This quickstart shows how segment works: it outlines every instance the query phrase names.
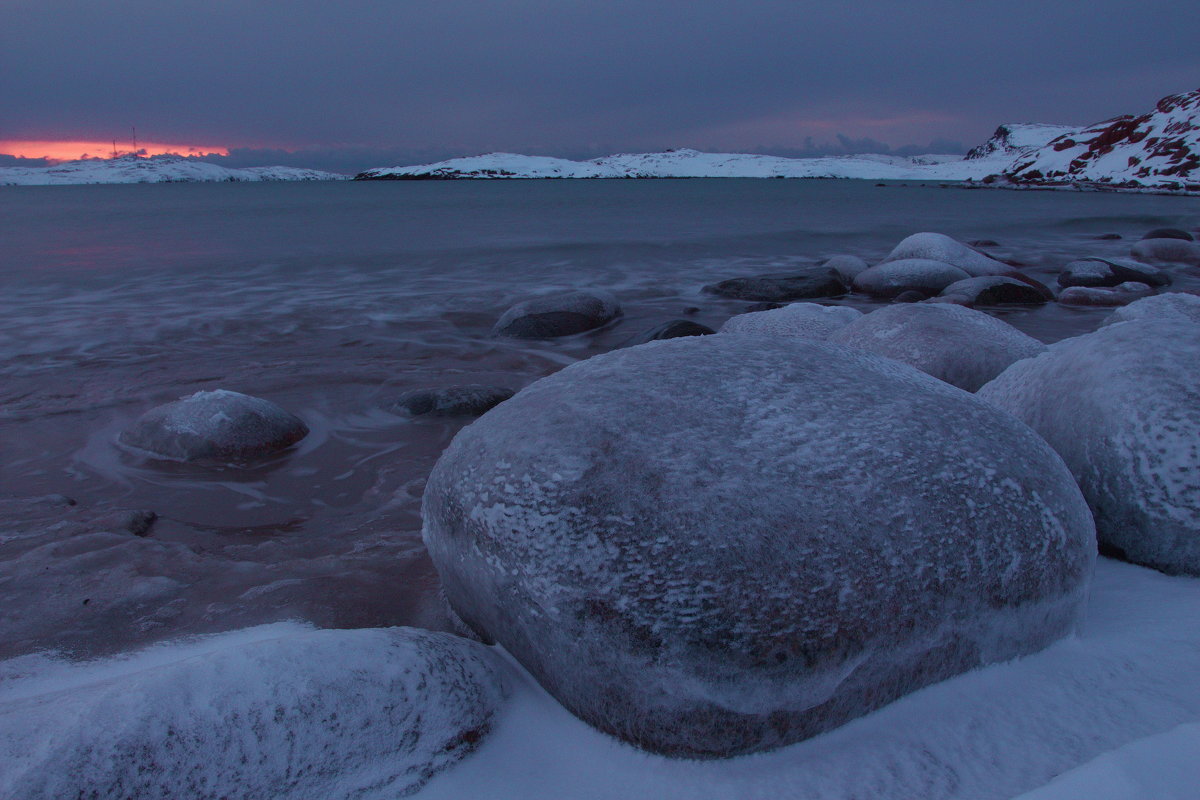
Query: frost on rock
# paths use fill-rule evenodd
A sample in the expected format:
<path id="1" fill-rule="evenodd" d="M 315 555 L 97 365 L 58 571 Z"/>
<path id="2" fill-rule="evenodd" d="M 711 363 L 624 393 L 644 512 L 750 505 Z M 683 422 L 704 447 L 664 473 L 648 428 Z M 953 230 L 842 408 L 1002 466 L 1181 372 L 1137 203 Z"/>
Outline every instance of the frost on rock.
<path id="1" fill-rule="evenodd" d="M 977 277 L 991 275 L 1003 275 L 1012 272 L 1012 268 L 1005 264 L 989 257 L 950 237 L 939 233 L 923 232 L 911 235 L 900 242 L 883 261 L 883 263 L 905 260 L 918 259 L 935 261 L 953 265 L 966 272 L 968 277 Z"/>
<path id="2" fill-rule="evenodd" d="M 423 500 L 423 535 L 453 610 L 476 632 L 505 646 L 562 705 L 599 729 L 651 751 L 680 756 L 717 757 L 778 747 L 822 732 L 923 686 L 983 664 L 1038 650 L 1076 627 L 1094 560 L 1094 532 L 1085 502 L 1059 457 L 1029 428 L 971 396 L 887 358 L 801 339 L 719 335 L 658 342 L 590 358 L 539 381 L 458 434 L 432 471 Z"/>
<path id="3" fill-rule="evenodd" d="M 1131 255 L 1137 260 L 1147 262 L 1161 262 L 1200 265 L 1200 243 L 1172 238 L 1155 238 L 1138 241 L 1131 247 Z"/>
<path id="4" fill-rule="evenodd" d="M 449 635 L 406 628 L 314 631 L 293 625 L 277 625 L 148 650 L 108 661 L 73 663 L 32 656 L 0 663 L 0 796 L 11 798 L 137 798 L 143 800 L 242 798 L 391 798 L 412 793 L 436 773 L 460 760 L 487 734 L 506 690 L 493 656 L 484 646 Z"/>
<path id="5" fill-rule="evenodd" d="M 777 309 L 739 314 L 727 320 L 720 329 L 720 333 L 753 334 L 801 337 L 814 340 L 823 340 L 833 332 L 862 316 L 862 312 L 846 306 L 823 306 L 813 303 L 795 303 Z"/>
<path id="6" fill-rule="evenodd" d="M 848 285 L 852 284 L 855 276 L 869 268 L 869 264 L 859 256 L 841 254 L 833 256 L 822 265 L 826 268 L 833 270 L 842 282 Z"/>
<path id="7" fill-rule="evenodd" d="M 941 291 L 941 296 L 949 298 L 960 298 L 969 305 L 1045 304 L 1050 297 L 1030 283 L 1010 277 L 1002 276 L 984 276 L 964 279 L 951 284 Z"/>
<path id="8" fill-rule="evenodd" d="M 182 461 L 207 460 L 237 460 L 266 455 L 285 448 L 304 438 L 309 432 L 303 421 L 269 401 L 227 390 L 202 391 L 150 410 L 119 436 L 121 442 L 163 458 Z"/>
<path id="9" fill-rule="evenodd" d="M 971 276 L 964 270 L 944 262 L 918 258 L 881 263 L 858 274 L 854 279 L 853 285 L 855 290 L 877 297 L 892 298 L 911 290 L 919 291 L 927 295 L 937 294 L 949 286 Z"/>
<path id="10" fill-rule="evenodd" d="M 499 319 L 492 330 L 492 335 L 525 339 L 548 339 L 580 333 L 603 326 L 621 315 L 622 311 L 617 299 L 609 292 L 598 290 L 588 290 L 538 297 L 520 302 L 508 309 Z"/>
<path id="11" fill-rule="evenodd" d="M 1130 561 L 1172 573 L 1200 574 L 1200 371 L 1200 340 L 1194 323 L 1164 316 L 1109 325 L 1087 335 L 1063 340 L 1037 358 L 1015 364 L 981 390 L 978 396 L 1020 418 L 1043 436 L 1069 465 L 1093 511 L 1100 543 Z"/>
<path id="12" fill-rule="evenodd" d="M 1013 362 L 1038 355 L 1046 346 L 1004 322 L 983 312 L 956 305 L 923 303 L 891 305 L 866 315 L 831 335 L 829 342 L 876 353 L 905 363 L 955 386 L 973 392 L 1001 373 Z"/>
<path id="13" fill-rule="evenodd" d="M 1200 296 L 1181 292 L 1169 292 L 1149 297 L 1145 297 L 1116 310 L 1101 323 L 1102 326 L 1127 321 L 1146 318 L 1167 317 L 1200 324 Z"/>
<path id="14" fill-rule="evenodd" d="M 1163 286 L 1171 283 L 1171 278 L 1166 272 L 1144 264 L 1135 262 L 1125 263 L 1097 258 L 1089 258 L 1068 263 L 1056 280 L 1061 287 L 1112 287 L 1127 282 L 1141 282 L 1153 286 Z"/>
<path id="15" fill-rule="evenodd" d="M 1063 290 L 1057 299 L 1060 304 L 1084 306 L 1122 306 L 1154 294 L 1154 289 L 1146 283 L 1131 281 L 1121 283 L 1113 287 L 1094 287 L 1072 286 Z"/>

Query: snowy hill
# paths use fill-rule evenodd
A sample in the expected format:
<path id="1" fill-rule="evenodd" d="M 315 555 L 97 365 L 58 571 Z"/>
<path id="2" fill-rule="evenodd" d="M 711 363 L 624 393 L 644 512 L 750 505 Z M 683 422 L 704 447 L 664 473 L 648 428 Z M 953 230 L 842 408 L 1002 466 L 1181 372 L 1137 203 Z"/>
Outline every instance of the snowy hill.
<path id="1" fill-rule="evenodd" d="M 1014 184 L 1024 186 L 1073 186 L 1085 188 L 1151 189 L 1200 192 L 1200 89 L 1191 92 L 1169 96 L 1159 101 L 1153 111 L 1139 116 L 1125 115 L 1058 136 L 1045 145 L 1016 160 L 999 176 Z"/>
<path id="2" fill-rule="evenodd" d="M 189 182 L 236 182 L 341 180 L 347 176 L 322 171 L 278 166 L 233 169 L 175 155 L 157 155 L 148 157 L 122 156 L 112 159 L 88 159 L 61 163 L 51 167 L 39 168 L 17 167 L 0 169 L 0 185 L 48 185 Z"/>
<path id="3" fill-rule="evenodd" d="M 612 155 L 585 161 L 504 153 L 496 153 L 448 160 L 431 164 L 373 169 L 355 176 L 357 180 L 589 178 L 689 178 L 712 177 L 743 178 L 851 178 L 881 180 L 942 180 L 955 181 L 983 177 L 1003 169 L 1012 157 L 1007 154 L 967 161 L 962 156 L 940 154 L 912 157 L 885 155 L 861 155 L 797 159 L 753 154 L 708 153 L 688 149 L 656 153 Z"/>
<path id="4" fill-rule="evenodd" d="M 1078 127 L 1037 123 L 1007 123 L 998 127 L 991 137 L 984 143 L 970 150 L 966 156 L 967 160 L 988 159 L 1005 157 L 1011 160 L 1020 155 L 1025 155 L 1042 147 L 1056 137 L 1076 131 Z"/>

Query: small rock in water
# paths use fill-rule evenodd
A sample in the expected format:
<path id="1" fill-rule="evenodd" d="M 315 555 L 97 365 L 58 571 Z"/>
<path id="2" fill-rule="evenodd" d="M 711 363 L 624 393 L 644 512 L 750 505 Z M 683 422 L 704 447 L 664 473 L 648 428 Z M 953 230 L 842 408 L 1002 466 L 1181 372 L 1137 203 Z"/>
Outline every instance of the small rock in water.
<path id="1" fill-rule="evenodd" d="M 396 404 L 399 408 L 414 416 L 424 415 L 437 416 L 478 416 L 513 396 L 515 391 L 506 387 L 471 384 L 446 388 L 413 390 L 404 393 L 397 399 Z"/>
<path id="2" fill-rule="evenodd" d="M 603 731 L 654 752 L 690 757 L 721 757 L 779 747 L 830 729 L 916 689 L 975 667 L 1036 651 L 1075 629 L 1083 609 L 1095 554 L 1094 531 L 1086 504 L 1060 458 L 1027 426 L 963 392 L 886 358 L 808 340 L 719 334 L 622 349 L 576 363 L 534 384 L 459 434 L 438 460 L 424 492 L 423 536 L 452 609 L 479 635 L 499 643 L 569 710 Z"/>
<path id="3" fill-rule="evenodd" d="M 1200 408 L 1200 338 L 1194 321 L 1167 316 L 1151 317 L 1105 326 L 1090 334 L 1058 341 L 1042 356 L 1015 364 L 978 392 L 980 397 L 1028 423 L 1058 452 L 1074 474 L 1093 511 L 1100 543 L 1124 558 L 1171 573 L 1200 575 Z"/>
<path id="4" fill-rule="evenodd" d="M 846 287 L 834 270 L 824 267 L 814 267 L 781 274 L 770 274 L 730 279 L 703 287 L 704 292 L 733 299 L 776 302 L 785 302 L 795 300 L 836 296 L 846 293 Z"/>
<path id="5" fill-rule="evenodd" d="M 954 266 L 968 274 L 963 277 L 976 277 L 986 275 L 1005 275 L 1012 271 L 1009 266 L 977 251 L 966 245 L 940 233 L 925 232 L 912 235 L 901 241 L 881 263 L 911 260 L 926 260 L 945 263 Z"/>
<path id="6" fill-rule="evenodd" d="M 1168 292 L 1139 299 L 1113 312 L 1101 324 L 1102 326 L 1145 318 L 1172 318 L 1200 325 L 1200 296 L 1179 292 Z"/>
<path id="7" fill-rule="evenodd" d="M 967 391 L 974 392 L 1016 361 L 1035 356 L 1045 350 L 1045 345 L 1019 331 L 1011 325 L 985 313 L 957 305 L 920 303 L 887 306 L 864 316 L 832 334 L 829 342 L 872 352 L 906 363 L 930 375 Z"/>
<path id="8" fill-rule="evenodd" d="M 645 333 L 633 340 L 632 344 L 642 344 L 652 341 L 702 335 L 709 335 L 715 333 L 712 328 L 689 320 L 672 320 L 657 327 Z"/>
<path id="9" fill-rule="evenodd" d="M 929 296 L 927 293 L 916 290 L 905 290 L 893 298 L 893 302 L 900 303 L 915 303 L 925 301 Z"/>
<path id="10" fill-rule="evenodd" d="M 492 335 L 525 339 L 548 339 L 577 334 L 604 326 L 622 314 L 621 306 L 611 293 L 599 290 L 587 290 L 533 298 L 515 304 L 502 315 L 493 328 Z"/>
<path id="11" fill-rule="evenodd" d="M 845 306 L 823 306 L 812 303 L 794 303 L 778 309 L 740 314 L 729 319 L 719 330 L 723 333 L 802 337 L 815 340 L 823 340 L 834 331 L 862 316 L 862 312 Z"/>
<path id="12" fill-rule="evenodd" d="M 1057 301 L 1063 305 L 1112 307 L 1126 305 L 1144 297 L 1154 294 L 1154 289 L 1145 283 L 1135 282 L 1126 282 L 1110 288 L 1073 286 L 1062 290 Z"/>
<path id="13" fill-rule="evenodd" d="M 288 447 L 307 436 L 308 428 L 303 421 L 268 400 L 221 389 L 212 391 L 202 391 L 150 410 L 119 436 L 121 442 L 163 458 L 182 461 L 213 460 L 241 460 L 268 455 Z"/>
<path id="14" fill-rule="evenodd" d="M 1039 304 L 1047 303 L 1047 297 L 1030 284 L 1012 277 L 1000 276 L 985 276 L 965 279 L 949 285 L 941 292 L 942 296 L 963 296 L 972 305 Z"/>
<path id="15" fill-rule="evenodd" d="M 857 290 L 875 297 L 888 298 L 895 297 L 909 290 L 924 292 L 927 296 L 936 294 L 951 284 L 971 276 L 957 267 L 944 262 L 915 258 L 885 262 L 872 267 L 856 276 L 853 287 Z"/>
<path id="16" fill-rule="evenodd" d="M 1171 277 L 1164 271 L 1142 263 L 1132 262 L 1125 263 L 1098 258 L 1090 258 L 1070 262 L 1058 276 L 1057 281 L 1061 287 L 1081 286 L 1086 287 L 1113 287 L 1126 282 L 1135 281 L 1154 286 L 1165 286 L 1171 283 Z"/>
<path id="17" fill-rule="evenodd" d="M 1193 235 L 1186 231 L 1175 228 L 1157 228 L 1146 233 L 1142 238 L 1143 240 L 1158 239 L 1174 239 L 1188 241 L 1194 241 Z"/>
<path id="18" fill-rule="evenodd" d="M 1120 234 L 1112 233 L 1105 233 L 1107 234 L 1102 234 L 1095 237 L 1098 240 L 1119 240 L 1123 238 Z"/>
<path id="19" fill-rule="evenodd" d="M 848 286 L 852 284 L 855 276 L 869 268 L 869 264 L 862 258 L 852 255 L 835 255 L 825 262 L 823 266 L 834 271 L 842 282 Z"/>
<path id="20" fill-rule="evenodd" d="M 1131 249 L 1131 255 L 1139 261 L 1195 264 L 1200 264 L 1200 243 L 1173 238 L 1158 238 L 1154 239 L 1145 239 L 1135 243 Z"/>
<path id="21" fill-rule="evenodd" d="M 1000 245 L 997 241 L 989 239 L 980 239 L 968 242 L 967 244 L 972 247 L 994 247 Z"/>

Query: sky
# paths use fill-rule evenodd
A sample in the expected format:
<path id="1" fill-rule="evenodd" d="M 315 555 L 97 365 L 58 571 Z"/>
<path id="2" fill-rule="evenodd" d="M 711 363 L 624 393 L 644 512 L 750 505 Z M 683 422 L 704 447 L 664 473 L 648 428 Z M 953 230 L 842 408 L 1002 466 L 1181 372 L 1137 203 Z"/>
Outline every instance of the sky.
<path id="1" fill-rule="evenodd" d="M 1200 3 L 1165 0 L 1026 1 L 893 0 L 688 0 L 495 0 L 0 0 L 0 155 L 0 164 L 35 163 L 11 157 L 61 154 L 55 143 L 82 142 L 93 156 L 132 148 L 131 140 L 186 152 L 218 153 L 210 159 L 231 166 L 286 164 L 349 172 L 500 150 L 577 158 L 675 148 L 796 155 L 855 152 L 958 152 L 984 141 L 999 123 L 1017 121 L 1087 124 L 1120 114 L 1145 112 L 1163 95 L 1200 88 Z"/>

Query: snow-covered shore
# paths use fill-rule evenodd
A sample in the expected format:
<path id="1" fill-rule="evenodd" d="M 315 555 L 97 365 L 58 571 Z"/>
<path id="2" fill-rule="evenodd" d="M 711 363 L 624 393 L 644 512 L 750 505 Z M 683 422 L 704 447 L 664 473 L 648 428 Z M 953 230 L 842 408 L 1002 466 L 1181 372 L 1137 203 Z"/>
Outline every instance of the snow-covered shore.
<path id="1" fill-rule="evenodd" d="M 318 181 L 347 179 L 345 175 L 317 170 L 279 166 L 252 167 L 234 169 L 176 155 L 157 155 L 148 157 L 122 156 L 112 159 L 88 159 L 66 162 L 48 167 L 18 167 L 0 168 L 0 185 L 54 185 L 198 182 Z"/>

